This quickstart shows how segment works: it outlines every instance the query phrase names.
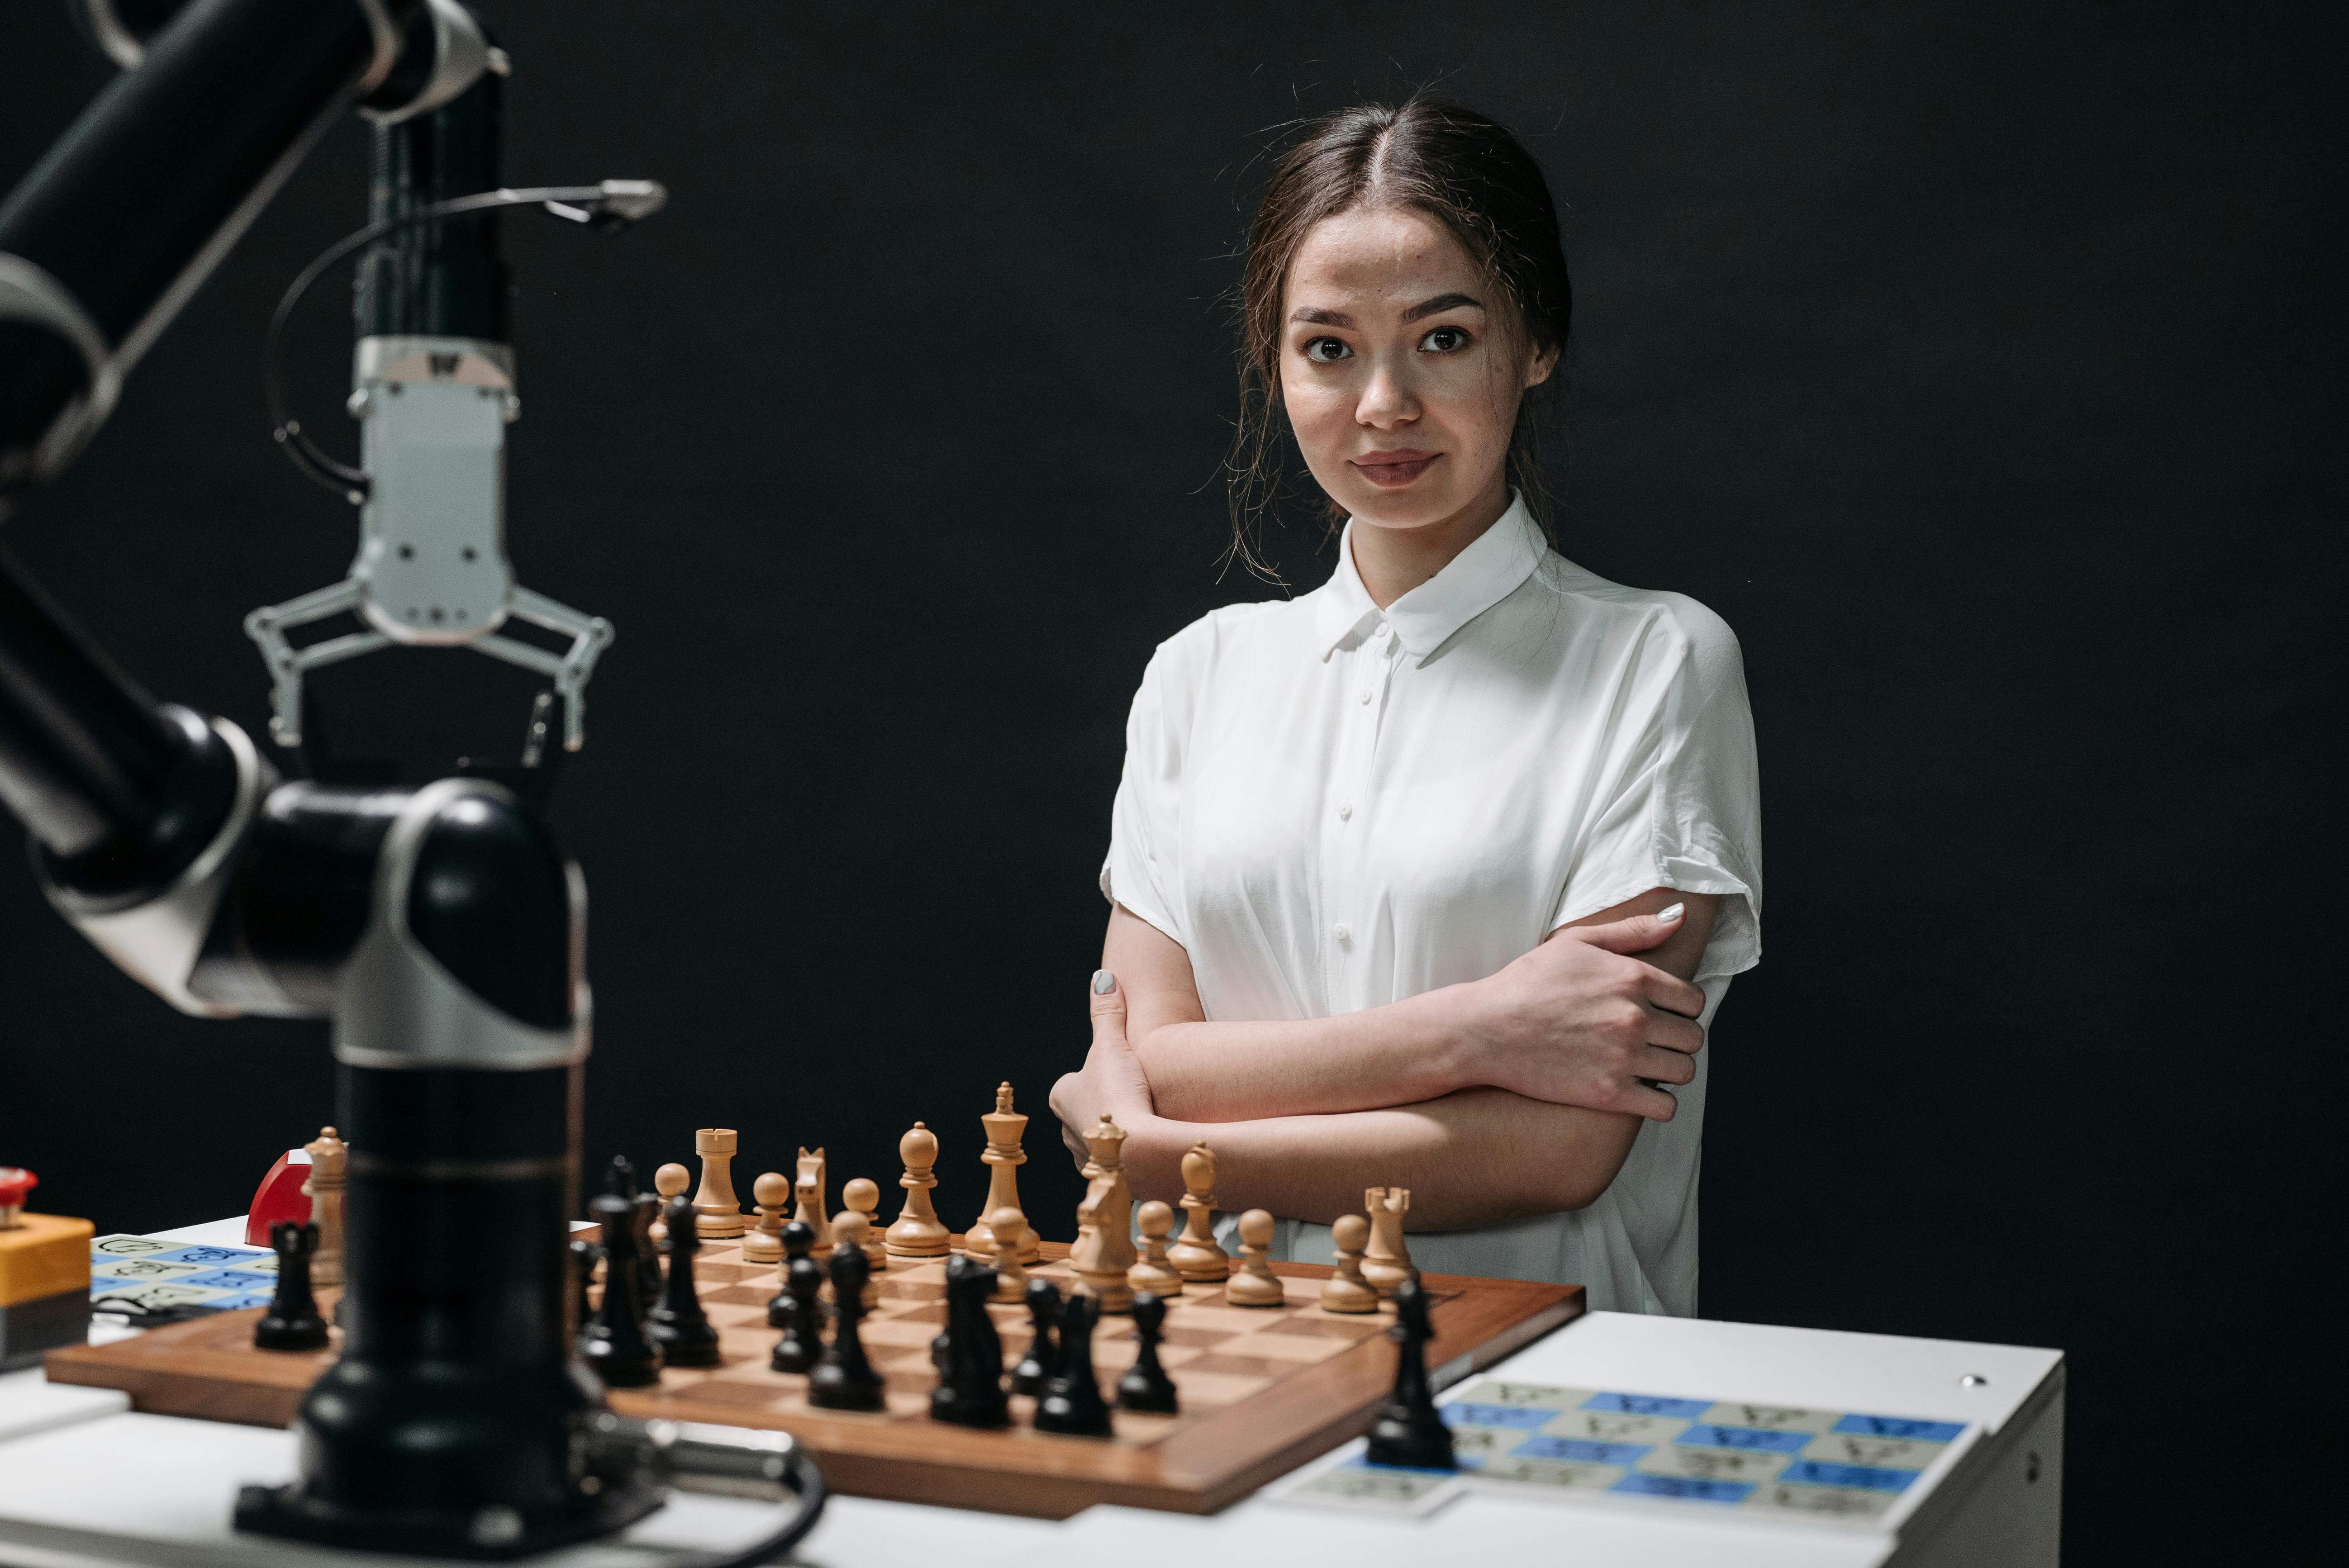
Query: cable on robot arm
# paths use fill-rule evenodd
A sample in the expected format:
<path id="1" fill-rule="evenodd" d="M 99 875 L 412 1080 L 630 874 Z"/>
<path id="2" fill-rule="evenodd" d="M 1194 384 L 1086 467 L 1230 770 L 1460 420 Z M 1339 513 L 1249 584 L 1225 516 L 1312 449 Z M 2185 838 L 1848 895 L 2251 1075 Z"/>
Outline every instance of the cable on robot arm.
<path id="1" fill-rule="evenodd" d="M 304 296 L 322 274 L 359 250 L 396 233 L 449 218 L 512 207 L 541 206 L 551 214 L 613 233 L 659 211 L 667 200 L 666 189 L 657 181 L 612 180 L 591 186 L 557 186 L 497 190 L 445 201 L 366 227 L 336 242 L 302 270 L 282 296 L 265 333 L 263 359 L 264 387 L 274 438 L 303 474 L 356 505 L 365 501 L 370 483 L 365 471 L 332 458 L 310 439 L 290 410 L 282 378 L 282 339 L 286 325 Z"/>

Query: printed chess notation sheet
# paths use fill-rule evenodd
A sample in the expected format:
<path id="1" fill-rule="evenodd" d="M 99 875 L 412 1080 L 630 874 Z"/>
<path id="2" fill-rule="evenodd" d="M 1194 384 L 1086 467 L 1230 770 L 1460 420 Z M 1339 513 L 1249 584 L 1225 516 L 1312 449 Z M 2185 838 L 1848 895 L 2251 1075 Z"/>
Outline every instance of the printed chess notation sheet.
<path id="1" fill-rule="evenodd" d="M 1469 1491 L 1721 1511 L 1805 1522 L 1873 1526 L 1930 1486 L 1922 1482 L 1968 1429 L 1964 1423 L 1918 1418 L 1487 1380 L 1445 1400 L 1441 1409 L 1454 1437 L 1458 1472 L 1405 1470 L 1369 1464 L 1357 1443 L 1268 1491 L 1278 1501 L 1411 1514 L 1429 1512 Z"/>
<path id="2" fill-rule="evenodd" d="M 91 1292 L 93 1310 L 139 1316 L 165 1313 L 177 1316 L 268 1305 L 274 1292 L 277 1260 L 274 1252 L 250 1248 L 192 1244 L 165 1239 L 123 1234 L 95 1237 L 91 1244 Z"/>

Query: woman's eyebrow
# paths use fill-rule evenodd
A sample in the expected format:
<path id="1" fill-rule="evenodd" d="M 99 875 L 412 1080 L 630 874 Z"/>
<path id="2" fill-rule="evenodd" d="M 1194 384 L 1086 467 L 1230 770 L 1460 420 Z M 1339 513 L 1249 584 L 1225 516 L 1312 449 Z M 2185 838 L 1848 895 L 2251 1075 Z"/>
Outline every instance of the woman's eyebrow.
<path id="1" fill-rule="evenodd" d="M 1433 297 L 1402 313 L 1401 320 L 1406 324 L 1452 309 L 1463 307 L 1484 309 L 1481 302 L 1471 296 L 1459 293 L 1451 293 Z"/>
<path id="2" fill-rule="evenodd" d="M 1343 313 L 1308 306 L 1300 306 L 1290 314 L 1289 321 L 1296 323 L 1303 323 L 1351 328 L 1355 324 L 1352 317 Z"/>

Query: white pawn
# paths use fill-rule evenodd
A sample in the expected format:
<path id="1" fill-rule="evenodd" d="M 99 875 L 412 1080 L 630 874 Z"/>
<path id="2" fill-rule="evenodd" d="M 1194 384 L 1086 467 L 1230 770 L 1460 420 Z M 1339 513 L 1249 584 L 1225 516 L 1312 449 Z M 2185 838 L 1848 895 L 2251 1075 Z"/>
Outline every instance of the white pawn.
<path id="1" fill-rule="evenodd" d="M 1336 1273 L 1323 1286 L 1319 1304 L 1325 1311 L 1347 1314 L 1368 1314 L 1379 1310 L 1380 1294 L 1365 1278 L 1362 1272 L 1362 1254 L 1370 1235 L 1370 1222 L 1361 1215 L 1350 1214 L 1340 1217 L 1331 1229 L 1336 1251 Z"/>
<path id="2" fill-rule="evenodd" d="M 1267 1211 L 1253 1208 L 1240 1217 L 1237 1227 L 1242 1245 L 1242 1256 L 1237 1269 L 1226 1284 L 1226 1298 L 1230 1305 L 1255 1307 L 1281 1306 L 1287 1298 L 1281 1283 L 1270 1271 L 1268 1258 L 1275 1225 L 1274 1217 Z"/>
<path id="3" fill-rule="evenodd" d="M 781 1262 L 784 1256 L 780 1235 L 790 1216 L 789 1207 L 793 1195 L 791 1182 L 778 1171 L 761 1174 L 753 1182 L 753 1195 L 758 1219 L 741 1245 L 745 1262 L 769 1264 Z M 657 1176 L 657 1184 L 672 1170 L 684 1176 L 683 1166 L 665 1166 Z M 665 1198 L 668 1193 L 665 1184 L 662 1188 Z"/>
<path id="4" fill-rule="evenodd" d="M 986 1221 L 995 1249 L 993 1265 L 998 1274 L 994 1299 L 1015 1304 L 1023 1300 L 1028 1278 L 1020 1258 L 1029 1243 L 1027 1222 L 1018 1208 L 1007 1204 L 989 1214 Z"/>
<path id="5" fill-rule="evenodd" d="M 1136 1291 L 1148 1291 L 1165 1299 L 1182 1295 L 1184 1276 L 1168 1260 L 1168 1236 L 1173 1227 L 1173 1209 L 1164 1202 L 1154 1200 L 1142 1204 L 1135 1216 L 1143 1238 L 1142 1255 L 1127 1271 L 1128 1284 Z"/>
<path id="6" fill-rule="evenodd" d="M 876 1218 L 879 1198 L 878 1185 L 868 1178 L 854 1178 L 844 1184 L 842 1196 L 848 1209 L 862 1214 L 866 1223 L 864 1246 L 869 1265 L 869 1276 L 876 1278 L 886 1270 L 888 1257 L 881 1226 Z"/>

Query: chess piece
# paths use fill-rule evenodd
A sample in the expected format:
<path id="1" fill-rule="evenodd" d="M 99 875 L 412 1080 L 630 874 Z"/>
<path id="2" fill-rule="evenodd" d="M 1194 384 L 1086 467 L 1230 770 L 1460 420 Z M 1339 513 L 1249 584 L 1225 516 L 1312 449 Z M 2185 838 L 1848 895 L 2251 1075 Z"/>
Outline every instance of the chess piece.
<path id="1" fill-rule="evenodd" d="M 1133 1288 L 1127 1283 L 1126 1268 L 1110 1261 L 1112 1251 L 1104 1209 L 1113 1201 L 1115 1183 L 1112 1178 L 1102 1176 L 1092 1179 L 1084 1202 L 1078 1211 L 1079 1234 L 1067 1261 L 1077 1280 L 1073 1291 L 1092 1299 L 1102 1313 L 1123 1313 L 1130 1308 Z"/>
<path id="2" fill-rule="evenodd" d="M 883 1380 L 872 1367 L 861 1341 L 861 1323 L 865 1312 L 862 1291 L 870 1271 L 862 1249 L 839 1246 L 832 1252 L 828 1265 L 834 1300 L 834 1328 L 833 1337 L 809 1375 L 808 1403 L 825 1409 L 879 1410 L 885 1407 Z"/>
<path id="3" fill-rule="evenodd" d="M 1179 1406 L 1176 1388 L 1160 1361 L 1159 1349 L 1167 1306 L 1164 1299 L 1152 1291 L 1138 1290 L 1131 1310 L 1135 1326 L 1133 1337 L 1138 1347 L 1135 1362 L 1120 1381 L 1117 1391 L 1118 1408 L 1134 1411 L 1167 1414 L 1177 1413 Z"/>
<path id="4" fill-rule="evenodd" d="M 1003 1370 L 1000 1339 L 986 1305 L 996 1291 L 995 1270 L 968 1256 L 954 1256 L 947 1264 L 948 1322 L 940 1365 L 941 1379 L 930 1397 L 930 1416 L 935 1419 L 977 1428 L 998 1428 L 1009 1424 L 1009 1403 L 1001 1385 Z"/>
<path id="5" fill-rule="evenodd" d="M 606 1264 L 604 1295 L 580 1347 L 583 1359 L 609 1387 L 632 1387 L 658 1383 L 660 1363 L 658 1350 L 644 1335 L 633 1200 L 616 1192 L 606 1192 L 594 1200 L 590 1210 L 602 1230 Z"/>
<path id="6" fill-rule="evenodd" d="M 606 1170 L 605 1191 L 627 1201 L 625 1225 L 633 1237 L 637 1303 L 647 1311 L 658 1299 L 662 1284 L 659 1263 L 650 1243 L 650 1233 L 658 1208 L 658 1199 L 640 1192 L 632 1162 L 624 1156 L 615 1156 Z M 613 1251 L 607 1244 L 605 1250 L 607 1277 Z"/>
<path id="7" fill-rule="evenodd" d="M 660 1217 L 666 1211 L 670 1200 L 684 1193 L 691 1183 L 690 1174 L 684 1165 L 672 1161 L 657 1166 L 654 1179 L 655 1199 L 654 1202 L 655 1217 L 647 1233 L 647 1240 L 665 1243 L 667 1236 L 666 1223 Z"/>
<path id="8" fill-rule="evenodd" d="M 344 1195 L 347 1179 L 347 1145 L 338 1138 L 336 1128 L 326 1125 L 316 1139 L 303 1146 L 311 1158 L 311 1170 L 300 1191 L 310 1199 L 310 1223 L 317 1227 L 317 1249 L 309 1261 L 310 1277 L 317 1286 L 338 1286 L 343 1284 L 344 1229 Z"/>
<path id="9" fill-rule="evenodd" d="M 793 1191 L 797 1206 L 792 1218 L 810 1226 L 814 1237 L 812 1254 L 820 1260 L 829 1257 L 833 1242 L 824 1211 L 827 1181 L 824 1151 L 821 1147 L 812 1152 L 803 1147 L 799 1149 Z"/>
<path id="10" fill-rule="evenodd" d="M 1062 1315 L 1062 1299 L 1057 1287 L 1048 1278 L 1030 1277 L 1023 1296 L 1030 1315 L 1030 1339 L 1027 1351 L 1011 1373 L 1011 1392 L 1040 1397 L 1047 1383 L 1058 1371 L 1057 1332 Z"/>
<path id="11" fill-rule="evenodd" d="M 1007 1205 L 992 1212 L 988 1217 L 988 1234 L 996 1249 L 994 1267 L 997 1278 L 995 1298 L 999 1301 L 1017 1303 L 1023 1298 L 1028 1284 L 1022 1255 L 1034 1243 L 1023 1216 L 1017 1209 Z"/>
<path id="12" fill-rule="evenodd" d="M 730 1239 L 743 1235 L 748 1224 L 730 1179 L 730 1164 L 739 1149 L 739 1135 L 734 1129 L 702 1129 L 695 1132 L 695 1148 L 701 1163 L 701 1181 L 693 1200 L 698 1233 L 706 1239 Z"/>
<path id="13" fill-rule="evenodd" d="M 1424 1363 L 1424 1346 L 1432 1335 L 1427 1297 L 1414 1273 L 1399 1284 L 1393 1296 L 1398 1322 L 1388 1333 L 1399 1346 L 1395 1387 L 1371 1428 L 1365 1458 L 1372 1464 L 1446 1470 L 1457 1469 L 1452 1433 L 1435 1406 Z"/>
<path id="14" fill-rule="evenodd" d="M 1096 1127 L 1083 1135 L 1090 1157 L 1080 1173 L 1089 1181 L 1108 1181 L 1111 1184 L 1101 1203 L 1099 1224 L 1105 1243 L 1100 1266 L 1116 1270 L 1120 1275 L 1135 1262 L 1137 1254 L 1132 1237 L 1132 1196 L 1124 1172 L 1122 1155 L 1127 1133 L 1116 1126 L 1110 1113 L 1102 1112 Z"/>
<path id="15" fill-rule="evenodd" d="M 934 1172 L 938 1149 L 936 1138 L 919 1120 L 900 1140 L 900 1154 L 905 1170 L 898 1183 L 907 1193 L 900 1216 L 886 1231 L 884 1242 L 889 1256 L 900 1258 L 926 1258 L 945 1256 L 949 1250 L 949 1233 L 936 1216 L 929 1191 L 937 1184 Z"/>
<path id="16" fill-rule="evenodd" d="M 318 1311 L 312 1288 L 312 1265 L 321 1242 L 316 1224 L 285 1221 L 271 1225 L 270 1238 L 279 1264 L 274 1293 L 269 1310 L 255 1325 L 254 1345 L 263 1350 L 309 1351 L 326 1346 L 329 1328 Z"/>
<path id="17" fill-rule="evenodd" d="M 877 1184 L 868 1178 L 853 1179 L 843 1186 L 843 1200 L 848 1209 L 860 1214 L 865 1222 L 864 1249 L 871 1266 L 871 1274 L 876 1279 L 886 1269 L 887 1256 L 884 1230 L 877 1218 L 879 1193 Z"/>
<path id="18" fill-rule="evenodd" d="M 574 1345 L 585 1331 L 593 1315 L 589 1286 L 599 1256 L 595 1243 L 574 1238 L 568 1244 L 571 1275 L 572 1299 L 569 1329 Z"/>
<path id="19" fill-rule="evenodd" d="M 1362 1265 L 1363 1277 L 1384 1297 L 1392 1297 L 1402 1281 L 1415 1275 L 1404 1238 L 1403 1217 L 1409 1207 L 1411 1193 L 1405 1187 L 1366 1189 L 1365 1203 L 1371 1230 Z"/>
<path id="20" fill-rule="evenodd" d="M 1348 1214 L 1339 1218 L 1331 1229 L 1336 1254 L 1336 1274 L 1323 1284 L 1319 1304 L 1325 1311 L 1344 1314 L 1364 1314 L 1378 1311 L 1381 1296 L 1363 1276 L 1361 1264 L 1370 1231 L 1369 1222 L 1360 1215 Z"/>
<path id="21" fill-rule="evenodd" d="M 1226 1284 L 1226 1298 L 1229 1305 L 1252 1307 L 1282 1306 L 1286 1298 L 1283 1285 L 1269 1269 L 1268 1257 L 1275 1227 L 1274 1218 L 1267 1210 L 1252 1209 L 1243 1213 L 1237 1224 L 1243 1253 L 1238 1267 Z"/>
<path id="22" fill-rule="evenodd" d="M 681 1192 L 670 1199 L 666 1211 L 666 1246 L 669 1260 L 662 1296 L 647 1315 L 647 1337 L 658 1347 L 665 1367 L 709 1367 L 719 1364 L 719 1336 L 700 1305 L 694 1276 L 694 1255 L 702 1245 L 692 1204 Z"/>
<path id="23" fill-rule="evenodd" d="M 867 1255 L 868 1264 L 863 1301 L 868 1312 L 879 1304 L 879 1285 L 870 1264 L 871 1251 L 867 1222 L 863 1213 L 851 1208 L 841 1212 L 833 1222 L 831 1233 L 834 1248 L 852 1246 Z"/>
<path id="24" fill-rule="evenodd" d="M 823 1271 L 809 1255 L 812 1236 L 806 1227 L 794 1222 L 785 1224 L 781 1240 L 788 1259 L 783 1266 L 782 1290 L 767 1305 L 768 1324 L 783 1331 L 771 1356 L 771 1367 L 779 1372 L 805 1373 L 814 1367 L 823 1351 L 821 1295 L 823 1284 Z"/>
<path id="25" fill-rule="evenodd" d="M 651 1235 L 663 1206 L 657 1191 L 639 1191 L 632 1184 L 627 1194 L 634 1205 L 632 1224 L 639 1277 L 638 1299 L 647 1313 L 659 1299 L 663 1283 L 660 1253 Z"/>
<path id="26" fill-rule="evenodd" d="M 1203 1140 L 1184 1155 L 1181 1166 L 1186 1191 L 1180 1203 L 1186 1215 L 1182 1237 L 1168 1250 L 1167 1259 L 1186 1281 L 1200 1283 L 1222 1282 L 1230 1273 L 1230 1258 L 1216 1243 L 1213 1233 L 1214 1188 L 1218 1166 L 1213 1152 Z"/>
<path id="27" fill-rule="evenodd" d="M 1062 1312 L 1057 1370 L 1046 1382 L 1032 1421 L 1037 1430 L 1074 1436 L 1106 1437 L 1114 1435 L 1111 1412 L 1101 1394 L 1092 1357 L 1092 1337 L 1099 1315 L 1098 1304 L 1087 1295 L 1071 1295 Z"/>
<path id="28" fill-rule="evenodd" d="M 1166 1203 L 1154 1200 L 1142 1204 L 1135 1217 L 1143 1238 L 1142 1255 L 1127 1271 L 1127 1282 L 1135 1292 L 1147 1292 L 1161 1297 L 1177 1296 L 1183 1292 L 1183 1276 L 1169 1260 L 1167 1237 L 1172 1228 L 1173 1211 Z"/>
<path id="29" fill-rule="evenodd" d="M 790 1181 L 779 1173 L 770 1171 L 758 1176 L 753 1184 L 754 1203 L 758 1216 L 755 1225 L 746 1233 L 741 1253 L 746 1263 L 779 1263 L 784 1258 L 781 1239 L 783 1227 L 792 1218 L 786 1211 L 794 1194 Z"/>
<path id="30" fill-rule="evenodd" d="M 1020 1142 L 1029 1119 L 1013 1111 L 1013 1087 L 1007 1081 L 998 1086 L 995 1111 L 981 1118 L 988 1142 L 980 1159 L 989 1167 L 989 1187 L 980 1216 L 965 1233 L 966 1254 L 999 1268 L 999 1253 L 991 1233 L 992 1216 L 1006 1207 L 1020 1212 L 1016 1170 L 1028 1160 Z M 1023 1264 L 1039 1261 L 1040 1239 L 1030 1229 L 1019 1262 Z"/>

